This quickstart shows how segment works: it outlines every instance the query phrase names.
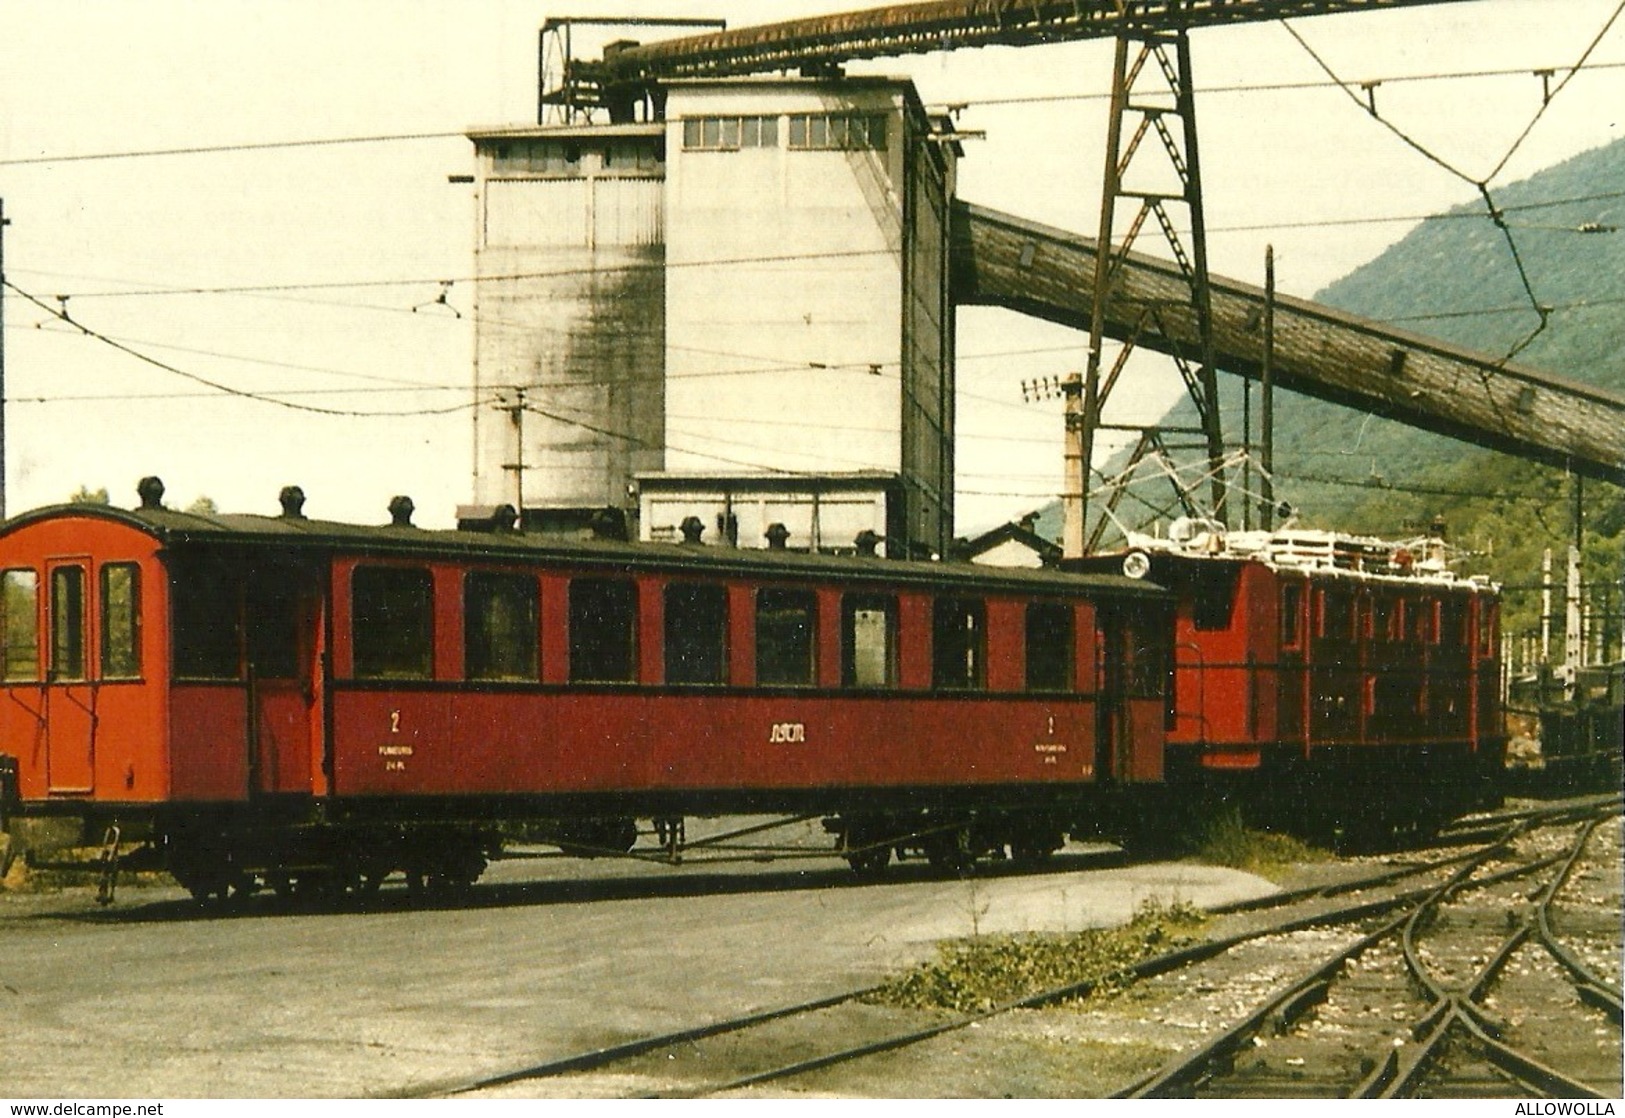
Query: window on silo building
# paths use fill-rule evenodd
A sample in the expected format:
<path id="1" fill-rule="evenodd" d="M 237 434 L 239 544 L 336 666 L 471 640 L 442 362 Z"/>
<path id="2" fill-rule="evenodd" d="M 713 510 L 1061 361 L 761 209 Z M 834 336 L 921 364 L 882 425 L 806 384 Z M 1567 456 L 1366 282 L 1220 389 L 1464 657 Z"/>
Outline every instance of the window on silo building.
<path id="1" fill-rule="evenodd" d="M 774 148 L 778 146 L 778 118 L 773 116 L 722 116 L 718 117 L 690 117 L 683 120 L 683 145 L 686 150 L 738 150 L 744 148 Z"/>
<path id="2" fill-rule="evenodd" d="M 789 147 L 793 150 L 885 150 L 887 146 L 888 115 L 882 114 L 837 113 L 833 114 L 794 114 L 789 117 Z"/>

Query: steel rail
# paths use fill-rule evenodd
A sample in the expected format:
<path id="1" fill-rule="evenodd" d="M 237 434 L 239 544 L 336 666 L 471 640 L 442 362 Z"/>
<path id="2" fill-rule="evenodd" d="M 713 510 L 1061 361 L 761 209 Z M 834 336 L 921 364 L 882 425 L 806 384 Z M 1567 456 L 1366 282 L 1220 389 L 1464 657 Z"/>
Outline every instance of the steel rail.
<path id="1" fill-rule="evenodd" d="M 1207 911 L 1214 914 L 1228 914 L 1273 908 L 1315 897 L 1332 897 L 1413 877 L 1471 859 L 1477 852 L 1467 851 L 1365 876 L 1322 885 L 1316 885 L 1211 907 Z M 1625 797 L 1615 795 L 1586 797 L 1543 806 L 1474 817 L 1461 821 L 1486 828 L 1480 832 L 1473 832 L 1473 842 L 1494 842 L 1507 824 L 1525 822 L 1545 827 L 1585 818 L 1594 811 L 1606 807 L 1618 810 L 1625 807 Z M 1461 832 L 1452 831 L 1441 834 L 1442 839 L 1460 839 Z M 1500 824 L 1491 831 L 1491 824 Z"/>
<path id="2" fill-rule="evenodd" d="M 1148 958 L 1114 974 L 1036 992 L 930 1026 L 730 1081 L 675 1094 L 679 1097 L 700 1097 L 790 1077 L 872 1055 L 907 1047 L 1018 1009 L 1031 1009 L 1090 995 L 1107 983 L 1145 979 L 1213 958 L 1245 942 L 1309 928 L 1345 923 L 1388 912 L 1424 897 L 1433 889 L 1424 887 L 1388 897 L 1287 919 L 1264 927 L 1190 945 Z M 844 1004 L 877 992 L 882 987 L 872 986 L 789 1006 L 765 1010 L 543 1062 L 460 1080 L 444 1080 L 411 1086 L 378 1097 L 419 1098 L 458 1095 L 517 1082 L 593 1070 L 668 1047 L 722 1035 Z M 1543 825 L 1536 818 L 1512 821 L 1498 838 L 1476 853 L 1487 859 L 1525 830 Z M 1557 855 L 1538 862 L 1508 869 L 1466 885 L 1472 889 L 1519 877 L 1556 863 Z M 1283 906 L 1322 894 L 1323 889 L 1274 895 L 1271 900 Z M 1424 872 L 1461 860 L 1460 855 L 1433 864 L 1406 868 L 1400 876 Z M 1362 883 L 1356 880 L 1329 887 L 1343 892 L 1362 888 Z M 1373 884 L 1385 884 L 1395 875 L 1387 873 L 1374 877 Z"/>
<path id="3" fill-rule="evenodd" d="M 1575 865 L 1598 824 L 1594 822 L 1589 825 L 1548 892 L 1537 906 L 1534 932 L 1550 955 L 1569 973 L 1577 992 L 1582 999 L 1608 1013 L 1617 1025 L 1625 1021 L 1625 1008 L 1620 991 L 1589 968 L 1563 945 L 1556 936 L 1550 922 L 1550 907 L 1570 876 Z"/>
<path id="4" fill-rule="evenodd" d="M 1120 1098 L 1168 1097 L 1176 1089 L 1187 1087 L 1200 1080 L 1215 1063 L 1231 1055 L 1271 1020 L 1291 1021 L 1323 998 L 1333 978 L 1342 972 L 1348 962 L 1411 923 L 1419 913 L 1432 908 L 1467 883 L 1474 872 L 1509 843 L 1521 829 L 1520 824 L 1512 824 L 1503 838 L 1480 850 L 1438 887 L 1413 893 L 1415 908 L 1400 914 L 1343 949 L 1293 983 L 1262 1001 L 1252 1012 L 1190 1052 L 1179 1054 L 1159 1071 L 1112 1096 Z M 1528 867 L 1514 867 L 1522 873 L 1535 872 Z"/>
<path id="5" fill-rule="evenodd" d="M 1030 1009 L 1086 996 L 1108 983 L 1141 980 L 1210 959 L 1252 940 L 1332 924 L 1340 924 L 1390 911 L 1427 896 L 1433 889 L 1423 888 L 1394 896 L 1282 921 L 1265 927 L 1195 944 L 1149 958 L 1101 979 L 1091 979 L 1013 999 L 924 1028 L 799 1061 L 725 1082 L 673 1093 L 671 1097 L 705 1097 L 785 1079 L 889 1051 L 894 1051 L 962 1029 L 1018 1009 Z M 1534 872 L 1557 861 L 1553 858 L 1529 865 L 1516 867 L 1470 885 L 1475 888 Z M 1483 861 L 1506 847 L 1528 824 L 1511 824 L 1501 838 L 1485 846 L 1479 853 Z"/>
<path id="6" fill-rule="evenodd" d="M 464 1079 L 435 1081 L 416 1085 L 375 1097 L 403 1099 L 415 1098 L 450 1097 L 531 1079 L 548 1078 L 575 1072 L 588 1071 L 664 1048 L 723 1035 L 774 1021 L 833 1007 L 858 999 L 879 989 L 870 986 L 793 1005 L 758 1011 L 737 1017 L 647 1037 L 553 1060 Z"/>
<path id="7" fill-rule="evenodd" d="M 1499 1029 L 1476 1003 L 1516 951 L 1537 933 L 1537 924 L 1558 893 L 1602 817 L 1587 821 L 1566 854 L 1544 859 L 1545 864 L 1559 867 L 1537 895 L 1534 914 L 1525 918 L 1502 942 L 1468 983 L 1453 990 L 1437 982 L 1421 957 L 1415 941 L 1423 916 L 1437 911 L 1437 904 L 1419 908 L 1406 920 L 1401 937 L 1406 967 L 1434 1003 L 1434 1007 L 1411 1027 L 1412 1035 L 1419 1043 L 1403 1052 L 1390 1051 L 1355 1089 L 1352 1097 L 1389 1099 L 1406 1095 L 1441 1054 L 1447 1041 L 1458 1026 L 1472 1038 L 1483 1055 L 1503 1071 L 1537 1093 L 1561 1097 L 1602 1098 L 1594 1089 L 1514 1049 L 1498 1038 Z"/>
<path id="8" fill-rule="evenodd" d="M 838 1006 L 878 991 L 880 987 L 874 986 L 643 1038 L 535 1064 L 474 1077 L 417 1084 L 378 1096 L 389 1098 L 449 1097 L 522 1081 L 593 1070 L 668 1047 L 735 1032 L 774 1021 Z M 932 1026 L 748 1078 L 728 1084 L 701 1089 L 693 1094 L 710 1094 L 806 1072 L 821 1067 L 909 1046 L 1019 1008 L 1034 1008 L 1091 994 L 1105 981 L 1146 978 L 1211 958 L 1245 941 L 1280 932 L 1280 925 L 1180 948 L 1148 959 L 1118 974 L 1046 990 Z M 1360 918 L 1394 902 L 1379 901 L 1288 922 L 1288 929 L 1313 926 L 1321 922 Z"/>

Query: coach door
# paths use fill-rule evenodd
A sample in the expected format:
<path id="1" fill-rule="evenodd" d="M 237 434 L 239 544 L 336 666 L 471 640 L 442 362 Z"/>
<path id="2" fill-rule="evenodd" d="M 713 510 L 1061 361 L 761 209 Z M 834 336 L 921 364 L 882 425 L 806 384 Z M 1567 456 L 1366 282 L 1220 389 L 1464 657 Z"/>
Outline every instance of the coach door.
<path id="1" fill-rule="evenodd" d="M 1128 665 L 1125 655 L 1125 626 L 1120 611 L 1114 607 L 1102 606 L 1097 613 L 1096 647 L 1097 651 L 1097 702 L 1096 724 L 1097 746 L 1096 752 L 1097 780 L 1104 782 L 1119 781 L 1127 776 L 1124 770 L 1126 740 L 1133 727 L 1128 715 L 1127 691 Z"/>
<path id="2" fill-rule="evenodd" d="M 320 722 L 315 713 L 318 694 L 315 665 L 320 604 L 317 579 L 309 566 L 291 561 L 283 563 L 256 563 L 246 580 L 244 601 L 249 712 L 249 783 L 251 793 L 312 793 L 312 744 Z"/>
<path id="3" fill-rule="evenodd" d="M 90 677 L 89 580 L 90 561 L 87 556 L 46 560 L 46 582 L 47 658 L 44 703 L 48 787 L 51 794 L 91 793 L 94 789 L 95 707 L 96 692 Z"/>

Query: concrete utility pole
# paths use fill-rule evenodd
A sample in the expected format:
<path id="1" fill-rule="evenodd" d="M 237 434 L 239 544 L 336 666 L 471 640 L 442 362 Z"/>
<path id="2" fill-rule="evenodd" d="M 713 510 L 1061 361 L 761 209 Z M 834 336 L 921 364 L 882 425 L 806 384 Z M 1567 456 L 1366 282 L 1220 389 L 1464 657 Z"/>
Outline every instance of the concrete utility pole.
<path id="1" fill-rule="evenodd" d="M 1549 664 L 1551 659 L 1552 595 L 1552 550 L 1548 548 L 1543 550 L 1541 573 L 1542 597 L 1540 635 L 1540 661 L 1542 665 Z"/>
<path id="2" fill-rule="evenodd" d="M 1062 501 L 1063 509 L 1063 559 L 1083 558 L 1084 553 L 1086 491 L 1088 464 L 1086 460 L 1087 430 L 1084 378 L 1074 372 L 1063 381 L 1065 427 L 1064 442 L 1064 471 Z"/>
<path id="3" fill-rule="evenodd" d="M 1261 525 L 1265 531 L 1274 530 L 1275 500 L 1273 484 L 1274 458 L 1274 416 L 1273 403 L 1274 381 L 1274 358 L 1275 266 L 1273 244 L 1266 247 L 1265 268 L 1264 343 L 1261 376 L 1261 450 L 1263 514 Z"/>
<path id="4" fill-rule="evenodd" d="M 514 476 L 515 510 L 522 525 L 524 508 L 524 415 L 526 408 L 526 391 L 524 386 L 515 386 L 513 402 L 500 410 L 508 412 L 513 433 L 515 452 L 513 460 L 502 467 Z"/>

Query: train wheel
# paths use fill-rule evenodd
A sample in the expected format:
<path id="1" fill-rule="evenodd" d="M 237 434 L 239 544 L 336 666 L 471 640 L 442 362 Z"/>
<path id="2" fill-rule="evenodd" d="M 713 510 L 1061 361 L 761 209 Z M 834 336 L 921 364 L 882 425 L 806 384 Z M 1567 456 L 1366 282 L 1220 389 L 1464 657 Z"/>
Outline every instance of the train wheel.
<path id="1" fill-rule="evenodd" d="M 958 828 L 930 836 L 925 846 L 925 851 L 928 863 L 932 868 L 943 874 L 961 877 L 969 876 L 974 869 L 975 857 L 971 847 L 969 829 Z"/>
<path id="2" fill-rule="evenodd" d="M 1031 831 L 1019 834 L 1013 837 L 1010 843 L 1011 860 L 1019 867 L 1026 868 L 1035 868 L 1043 865 L 1065 844 L 1062 834 L 1054 832 Z"/>
<path id="3" fill-rule="evenodd" d="M 892 852 L 889 845 L 880 845 L 846 854 L 846 859 L 854 872 L 863 878 L 872 878 L 880 876 L 889 864 Z"/>

